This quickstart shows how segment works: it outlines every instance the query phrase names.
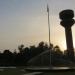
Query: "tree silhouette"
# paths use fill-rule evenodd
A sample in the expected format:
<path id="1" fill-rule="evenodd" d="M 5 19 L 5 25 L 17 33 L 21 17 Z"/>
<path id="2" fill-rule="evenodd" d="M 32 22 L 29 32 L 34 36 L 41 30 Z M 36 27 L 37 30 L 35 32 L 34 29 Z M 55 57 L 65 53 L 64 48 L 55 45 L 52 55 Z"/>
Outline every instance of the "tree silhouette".
<path id="1" fill-rule="evenodd" d="M 18 48 L 21 54 L 23 51 L 24 45 L 22 43 L 19 47 L 18 45 Z"/>
<path id="2" fill-rule="evenodd" d="M 57 44 L 54 48 L 54 49 L 56 53 L 62 55 L 60 54 L 64 54 L 63 53 L 60 49 L 58 45 Z"/>
<path id="3" fill-rule="evenodd" d="M 24 47 L 24 45 L 23 44 L 18 46 L 19 53 L 18 51 L 17 53 L 15 49 L 13 53 L 9 50 L 7 49 L 6 51 L 5 49 L 3 53 L 0 53 L 0 66 L 26 66 L 28 61 L 46 52 L 47 53 L 48 52 L 50 52 L 50 50 L 52 50 L 51 53 L 52 54 L 51 59 L 52 57 L 52 64 L 57 65 L 58 66 L 60 62 L 62 64 L 64 60 L 66 60 L 68 61 L 64 63 L 68 64 L 66 63 L 69 62 L 74 62 L 75 64 L 75 61 L 73 61 L 69 60 L 68 56 L 67 55 L 67 50 L 63 52 L 65 53 L 63 53 L 58 45 L 57 44 L 54 48 L 53 44 L 50 44 L 50 49 L 48 45 L 48 44 L 42 41 L 42 42 L 39 43 L 38 46 L 33 45 L 33 46 L 28 47 Z M 47 54 L 47 58 L 48 56 L 49 57 L 49 53 Z M 47 60 L 49 58 L 46 59 Z"/>

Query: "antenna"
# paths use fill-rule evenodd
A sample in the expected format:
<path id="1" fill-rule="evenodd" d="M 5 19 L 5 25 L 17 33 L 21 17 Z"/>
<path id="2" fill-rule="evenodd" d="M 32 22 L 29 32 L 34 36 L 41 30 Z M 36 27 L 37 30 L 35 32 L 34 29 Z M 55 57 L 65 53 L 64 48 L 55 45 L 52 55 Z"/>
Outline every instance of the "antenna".
<path id="1" fill-rule="evenodd" d="M 48 19 L 48 23 L 49 35 L 49 48 L 50 46 L 50 23 L 49 19 L 50 21 L 49 16 L 49 7 L 47 3 L 47 7 Z M 51 65 L 51 48 L 50 50 L 50 67 Z"/>
<path id="2" fill-rule="evenodd" d="M 49 47 L 50 45 L 50 26 L 49 15 L 49 7 L 47 3 L 47 7 L 48 17 L 48 22 L 49 34 Z"/>

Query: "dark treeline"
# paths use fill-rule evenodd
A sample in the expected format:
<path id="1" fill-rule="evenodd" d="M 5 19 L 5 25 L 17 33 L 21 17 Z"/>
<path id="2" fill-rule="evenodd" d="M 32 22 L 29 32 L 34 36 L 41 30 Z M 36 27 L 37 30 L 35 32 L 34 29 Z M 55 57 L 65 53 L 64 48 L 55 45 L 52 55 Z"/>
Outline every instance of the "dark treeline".
<path id="1" fill-rule="evenodd" d="M 35 45 L 28 47 L 24 47 L 24 45 L 22 45 L 18 46 L 19 53 L 18 51 L 18 54 L 15 50 L 12 54 L 11 50 L 4 50 L 4 52 L 2 53 L 0 53 L 0 66 L 26 66 L 27 61 L 34 57 L 38 55 L 46 50 L 48 50 L 48 45 L 43 42 L 40 42 L 37 47 Z"/>
<path id="2" fill-rule="evenodd" d="M 62 57 L 63 57 L 63 58 L 68 60 L 69 58 L 67 56 L 67 51 L 64 51 L 64 53 L 60 50 L 59 46 L 53 46 L 53 44 L 50 45 L 50 48 L 47 43 L 41 42 L 40 42 L 37 47 L 35 45 L 28 47 L 24 47 L 24 45 L 20 45 L 18 48 L 19 52 L 17 53 L 16 51 L 12 53 L 10 50 L 4 50 L 4 52 L 2 53 L 0 53 L 0 66 L 26 66 L 28 61 L 34 57 L 47 50 L 52 50 L 52 54 L 53 53 L 55 57 L 58 57 L 55 59 Z M 57 62 L 52 62 L 55 63 Z"/>

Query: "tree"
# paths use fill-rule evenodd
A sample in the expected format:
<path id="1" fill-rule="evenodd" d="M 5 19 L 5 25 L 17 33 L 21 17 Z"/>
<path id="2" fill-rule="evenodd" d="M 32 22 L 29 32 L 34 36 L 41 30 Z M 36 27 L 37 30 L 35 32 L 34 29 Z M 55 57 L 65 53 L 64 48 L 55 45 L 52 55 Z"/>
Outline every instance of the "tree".
<path id="1" fill-rule="evenodd" d="M 13 56 L 12 52 L 9 51 L 11 50 L 4 50 L 3 55 L 3 62 L 5 66 L 7 66 L 11 65 L 13 60 Z"/>
<path id="2" fill-rule="evenodd" d="M 54 48 L 54 49 L 56 53 L 61 55 L 62 54 L 64 53 L 61 51 L 59 46 L 57 44 Z"/>
<path id="3" fill-rule="evenodd" d="M 24 46 L 22 43 L 19 47 L 18 45 L 18 48 L 21 54 L 23 52 Z"/>

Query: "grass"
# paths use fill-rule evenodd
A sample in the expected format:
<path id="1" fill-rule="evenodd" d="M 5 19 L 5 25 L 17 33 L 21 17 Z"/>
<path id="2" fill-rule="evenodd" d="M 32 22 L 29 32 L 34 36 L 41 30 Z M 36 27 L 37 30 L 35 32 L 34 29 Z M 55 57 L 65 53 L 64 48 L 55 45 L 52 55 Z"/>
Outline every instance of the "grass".
<path id="1" fill-rule="evenodd" d="M 16 68 L 14 69 L 14 68 L 9 69 L 9 68 L 4 69 L 3 71 L 2 70 L 0 70 L 0 75 L 23 75 L 27 73 L 24 69 L 24 68 Z M 55 71 L 52 71 L 52 72 L 45 72 L 41 74 L 37 74 L 37 75 L 75 75 L 75 71 L 57 71 L 55 72 Z M 1 69 L 1 68 L 0 68 Z"/>
<path id="2" fill-rule="evenodd" d="M 5 69 L 2 71 L 0 71 L 0 75 L 22 75 L 26 73 L 23 69 L 19 68 L 14 68 L 16 69 Z"/>
<path id="3" fill-rule="evenodd" d="M 67 72 L 52 72 L 44 73 L 41 75 L 75 75 L 75 72 L 69 72 L 71 71 Z"/>

